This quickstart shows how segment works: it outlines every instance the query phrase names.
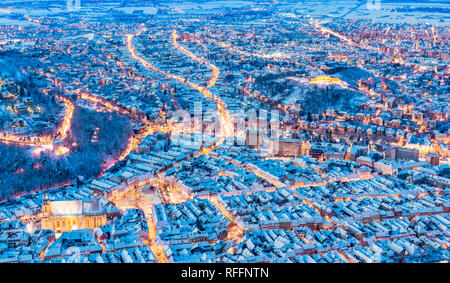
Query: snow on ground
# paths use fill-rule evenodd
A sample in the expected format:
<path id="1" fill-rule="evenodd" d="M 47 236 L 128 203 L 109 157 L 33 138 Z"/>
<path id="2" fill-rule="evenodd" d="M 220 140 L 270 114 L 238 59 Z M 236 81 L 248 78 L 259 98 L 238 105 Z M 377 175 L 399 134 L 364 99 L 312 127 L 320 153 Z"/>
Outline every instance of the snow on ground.
<path id="1" fill-rule="evenodd" d="M 114 10 L 116 10 L 124 12 L 128 14 L 130 14 L 134 12 L 135 11 L 143 11 L 143 13 L 149 15 L 153 15 L 157 13 L 158 9 L 159 8 L 152 7 L 148 7 L 142 6 L 144 7 L 130 7 L 118 8 L 114 8 Z"/>
<path id="2" fill-rule="evenodd" d="M 306 0 L 306 1 L 294 4 L 280 4 L 284 7 L 288 6 L 293 8 L 297 13 L 319 17 L 327 16 L 332 18 L 335 17 L 342 17 L 348 19 L 371 19 L 375 22 L 400 23 L 426 23 L 438 26 L 450 26 L 450 13 L 443 13 L 418 11 L 404 12 L 394 12 L 395 9 L 408 7 L 412 9 L 419 8 L 430 8 L 437 7 L 445 9 L 450 9 L 450 3 L 447 1 L 436 1 L 422 3 L 417 1 L 398 3 L 381 0 L 381 10 L 370 10 L 367 5 L 367 1 L 363 0 L 322 1 L 312 0 Z M 206 12 L 225 8 L 254 7 L 257 5 L 257 1 L 236 0 L 238 1 L 227 0 L 223 1 L 214 1 L 199 3 L 188 1 L 164 4 L 171 8 L 194 12 Z M 31 16 L 44 16 L 55 15 L 62 12 L 68 12 L 65 5 L 53 5 L 46 9 L 44 1 L 40 7 L 26 7 L 28 8 L 10 7 L 11 13 L 25 14 Z M 104 12 L 111 9 L 115 11 L 122 11 L 128 14 L 141 10 L 145 14 L 156 14 L 159 8 L 154 6 L 122 7 L 120 3 L 107 3 L 102 6 Z M 81 11 L 71 11 L 74 12 L 99 12 L 95 6 L 81 4 Z"/>
<path id="3" fill-rule="evenodd" d="M 249 1 L 214 1 L 202 3 L 197 3 L 186 1 L 187 2 L 177 3 L 168 3 L 167 5 L 171 8 L 178 8 L 182 10 L 188 10 L 205 9 L 203 10 L 222 8 L 237 8 L 250 5 L 255 4 L 255 2 Z"/>
<path id="4" fill-rule="evenodd" d="M 22 14 L 32 16 L 43 16 L 56 14 L 67 11 L 68 10 L 66 10 L 62 8 L 57 8 L 39 9 L 35 9 L 29 8 L 31 9 L 25 8 L 11 8 L 10 11 L 12 13 Z"/>
<path id="5" fill-rule="evenodd" d="M 447 13 L 435 13 L 412 11 L 414 12 L 394 12 L 393 10 L 406 7 L 411 9 L 420 8 L 432 8 L 437 7 L 445 9 L 450 9 L 450 4 L 441 2 L 423 3 L 412 2 L 396 3 L 392 2 L 386 3 L 381 0 L 381 10 L 369 10 L 366 1 L 345 0 L 343 1 L 333 1 L 318 3 L 315 1 L 308 1 L 296 4 L 294 6 L 298 13 L 318 17 L 318 16 L 341 17 L 348 19 L 367 19 L 382 23 L 384 22 L 391 23 L 409 23 L 413 24 L 420 23 L 427 23 L 438 26 L 450 26 L 450 15 Z"/>
<path id="6" fill-rule="evenodd" d="M 14 20 L 6 18 L 4 18 L 0 17 L 0 26 L 6 26 L 4 25 L 13 26 L 21 26 L 21 27 L 37 25 L 38 24 L 34 23 L 24 20 L 25 21 L 19 20 Z"/>

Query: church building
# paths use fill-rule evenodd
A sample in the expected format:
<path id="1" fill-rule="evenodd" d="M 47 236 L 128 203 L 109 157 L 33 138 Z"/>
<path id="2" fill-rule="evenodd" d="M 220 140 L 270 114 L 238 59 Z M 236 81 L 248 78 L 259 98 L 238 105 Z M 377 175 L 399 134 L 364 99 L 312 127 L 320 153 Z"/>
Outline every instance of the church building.
<path id="1" fill-rule="evenodd" d="M 96 201 L 90 202 L 84 202 L 81 200 L 71 200 L 49 201 L 47 195 L 45 195 L 42 205 L 41 229 L 50 229 L 58 233 L 79 229 L 84 229 L 89 228 L 94 229 L 100 226 L 107 225 L 107 213 Z"/>

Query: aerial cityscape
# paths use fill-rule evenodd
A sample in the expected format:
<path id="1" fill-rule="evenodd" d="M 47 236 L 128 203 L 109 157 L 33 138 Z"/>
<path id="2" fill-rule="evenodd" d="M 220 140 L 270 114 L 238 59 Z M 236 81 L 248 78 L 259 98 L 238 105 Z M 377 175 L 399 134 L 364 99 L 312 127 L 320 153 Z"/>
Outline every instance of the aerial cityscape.
<path id="1" fill-rule="evenodd" d="M 0 1 L 0 207 L 0 263 L 433 263 L 450 262 L 450 1 L 381 0 L 227 1 L 191 0 L 4 0 Z"/>

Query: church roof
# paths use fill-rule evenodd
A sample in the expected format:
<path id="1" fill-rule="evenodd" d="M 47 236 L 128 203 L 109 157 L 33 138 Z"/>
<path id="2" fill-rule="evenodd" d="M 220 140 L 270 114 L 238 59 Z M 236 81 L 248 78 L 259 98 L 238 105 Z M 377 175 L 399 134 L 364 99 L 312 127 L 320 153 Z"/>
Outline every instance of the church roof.
<path id="1" fill-rule="evenodd" d="M 50 212 L 52 217 L 66 217 L 81 216 L 83 213 L 83 208 L 82 201 L 80 200 L 70 200 L 68 201 L 54 201 L 50 202 Z"/>
<path id="2" fill-rule="evenodd" d="M 104 213 L 104 209 L 100 206 L 98 202 L 84 202 L 81 200 L 70 200 L 66 201 L 54 201 L 50 202 L 50 209 L 51 217 L 73 217 L 85 215 L 96 215 Z"/>

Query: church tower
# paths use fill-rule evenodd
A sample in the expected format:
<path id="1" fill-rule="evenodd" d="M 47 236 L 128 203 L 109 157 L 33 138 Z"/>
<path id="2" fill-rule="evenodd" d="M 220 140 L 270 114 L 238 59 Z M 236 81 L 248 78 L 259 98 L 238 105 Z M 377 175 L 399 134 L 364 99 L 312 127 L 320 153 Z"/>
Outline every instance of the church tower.
<path id="1" fill-rule="evenodd" d="M 42 217 L 46 218 L 49 217 L 50 217 L 50 206 L 49 199 L 46 193 L 45 193 L 42 204 Z"/>

